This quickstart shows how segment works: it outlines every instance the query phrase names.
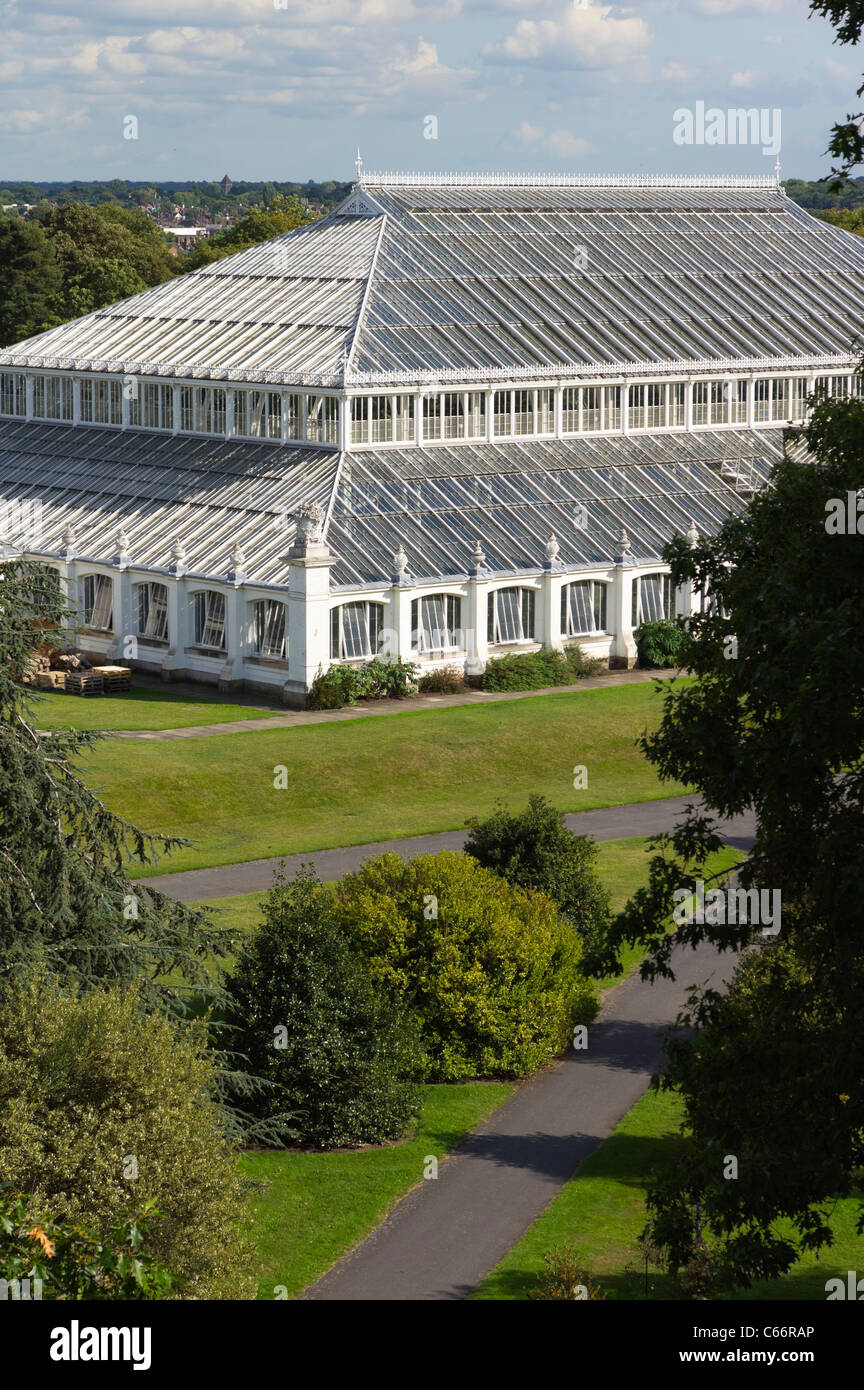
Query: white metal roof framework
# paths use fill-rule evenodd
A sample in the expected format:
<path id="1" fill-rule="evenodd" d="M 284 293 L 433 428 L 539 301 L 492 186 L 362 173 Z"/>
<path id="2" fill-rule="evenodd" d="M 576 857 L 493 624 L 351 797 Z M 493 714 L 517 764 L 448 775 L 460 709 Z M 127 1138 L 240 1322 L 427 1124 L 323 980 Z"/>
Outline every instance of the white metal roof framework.
<path id="1" fill-rule="evenodd" d="M 388 175 L 366 174 L 340 209 L 322 220 L 2 351 L 0 367 L 326 387 L 350 394 L 390 384 L 587 379 L 615 374 L 852 368 L 853 341 L 864 316 L 864 241 L 807 216 L 769 179 L 725 179 Z M 478 536 L 495 574 L 537 568 L 552 530 L 560 538 L 562 563 L 574 569 L 612 563 L 622 525 L 639 557 L 657 558 L 666 540 L 692 523 L 708 533 L 742 503 L 724 461 L 737 460 L 763 480 L 780 451 L 780 429 L 484 443 L 337 453 L 284 445 L 4 419 L 0 424 L 0 493 L 44 500 L 44 553 L 60 553 L 71 529 L 77 556 L 106 562 L 123 527 L 136 566 L 166 570 L 174 541 L 182 541 L 191 573 L 217 578 L 226 575 L 235 543 L 245 551 L 251 581 L 284 586 L 293 507 L 312 499 L 325 507 L 337 585 L 385 583 L 400 544 L 417 579 L 464 574 Z M 589 533 L 573 527 L 573 510 L 587 503 L 593 520 Z"/>

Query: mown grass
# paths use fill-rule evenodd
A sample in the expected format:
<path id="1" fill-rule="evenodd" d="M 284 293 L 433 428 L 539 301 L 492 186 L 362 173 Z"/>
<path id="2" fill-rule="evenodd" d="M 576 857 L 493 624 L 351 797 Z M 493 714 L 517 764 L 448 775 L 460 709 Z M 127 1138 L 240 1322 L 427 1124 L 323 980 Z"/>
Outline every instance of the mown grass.
<path id="1" fill-rule="evenodd" d="M 124 693 L 81 697 L 61 692 L 31 691 L 35 727 L 42 729 L 66 727 L 85 730 L 126 731 L 156 731 L 240 720 L 256 720 L 278 714 L 278 710 L 261 709 L 241 704 L 230 704 L 203 695 L 194 697 L 142 687 L 135 687 Z"/>
<path id="2" fill-rule="evenodd" d="M 522 1300 L 536 1290 L 536 1281 L 546 1254 L 556 1247 L 571 1246 L 609 1299 L 673 1299 L 681 1296 L 670 1277 L 651 1265 L 646 1279 L 644 1261 L 637 1240 L 645 1221 L 645 1192 L 652 1175 L 673 1161 L 680 1142 L 678 1130 L 683 1108 L 678 1096 L 649 1092 L 637 1103 L 532 1226 L 506 1258 L 487 1277 L 472 1296 L 479 1300 Z M 825 1300 L 825 1280 L 864 1266 L 864 1240 L 854 1233 L 859 1199 L 851 1198 L 835 1203 L 830 1217 L 835 1243 L 818 1258 L 806 1256 L 784 1278 L 761 1282 L 732 1296 L 730 1300 Z"/>
<path id="3" fill-rule="evenodd" d="M 135 874 L 142 876 L 460 828 L 469 815 L 486 816 L 498 800 L 521 808 L 532 792 L 541 792 L 564 811 L 577 811 L 680 794 L 686 789 L 675 783 L 662 784 L 635 744 L 639 734 L 658 723 L 662 705 L 652 685 L 634 685 L 484 705 L 385 716 L 342 723 L 195 738 L 159 744 L 105 741 L 83 760 L 84 775 L 111 808 L 146 829 L 186 836 L 195 845 Z M 573 768 L 587 766 L 588 787 L 575 790 Z M 275 788 L 280 766 L 287 770 L 287 788 Z"/>

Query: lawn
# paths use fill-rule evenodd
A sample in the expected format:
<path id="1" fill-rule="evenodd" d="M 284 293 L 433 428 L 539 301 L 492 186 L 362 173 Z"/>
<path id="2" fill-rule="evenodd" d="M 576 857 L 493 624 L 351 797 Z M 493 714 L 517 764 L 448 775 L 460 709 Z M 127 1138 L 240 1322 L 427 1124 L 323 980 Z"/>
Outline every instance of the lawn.
<path id="1" fill-rule="evenodd" d="M 523 806 L 531 792 L 542 792 L 562 810 L 575 811 L 675 795 L 685 790 L 676 783 L 662 784 L 635 744 L 638 735 L 659 721 L 661 703 L 654 686 L 642 684 L 467 707 L 411 712 L 354 721 L 188 739 L 159 745 L 105 741 L 82 763 L 86 778 L 111 808 L 146 829 L 183 835 L 195 843 L 154 868 L 134 871 L 136 877 L 459 828 L 470 815 L 486 816 L 499 798 L 514 807 Z M 587 787 L 575 790 L 573 768 L 587 767 Z M 286 768 L 286 789 L 276 789 L 280 767 Z"/>
<path id="2" fill-rule="evenodd" d="M 674 1158 L 681 1107 L 678 1097 L 648 1092 L 625 1116 L 608 1139 L 582 1165 L 577 1176 L 569 1182 L 511 1252 L 480 1286 L 472 1297 L 483 1300 L 523 1300 L 536 1286 L 536 1276 L 543 1266 L 543 1258 L 552 1248 L 573 1245 L 586 1269 L 610 1299 L 644 1298 L 644 1267 L 637 1241 L 645 1219 L 644 1198 L 648 1176 Z M 864 1240 L 854 1233 L 859 1202 L 852 1198 L 837 1203 L 830 1220 L 836 1242 L 817 1259 L 807 1256 L 783 1279 L 760 1282 L 732 1299 L 825 1300 L 825 1281 L 864 1264 Z M 677 1297 L 669 1277 L 649 1266 L 649 1298 L 666 1299 Z"/>
<path id="3" fill-rule="evenodd" d="M 131 730 L 154 731 L 239 720 L 255 720 L 279 714 L 278 710 L 260 709 L 197 696 L 193 699 L 186 695 L 143 687 L 133 687 L 130 691 L 120 694 L 83 697 L 48 691 L 28 692 L 33 698 L 34 723 L 37 728 L 66 727 L 88 730 Z"/>
<path id="4" fill-rule="evenodd" d="M 243 1175 L 270 1184 L 253 1198 L 260 1257 L 259 1299 L 274 1299 L 276 1287 L 283 1286 L 291 1298 L 313 1281 L 374 1228 L 403 1194 L 423 1179 L 424 1161 L 430 1154 L 439 1159 L 454 1148 L 464 1134 L 477 1125 L 511 1095 L 515 1086 L 502 1083 L 470 1083 L 462 1085 L 437 1085 L 424 1088 L 425 1099 L 416 1132 L 410 1141 L 384 1148 L 329 1153 L 275 1152 L 248 1154 L 241 1160 Z"/>

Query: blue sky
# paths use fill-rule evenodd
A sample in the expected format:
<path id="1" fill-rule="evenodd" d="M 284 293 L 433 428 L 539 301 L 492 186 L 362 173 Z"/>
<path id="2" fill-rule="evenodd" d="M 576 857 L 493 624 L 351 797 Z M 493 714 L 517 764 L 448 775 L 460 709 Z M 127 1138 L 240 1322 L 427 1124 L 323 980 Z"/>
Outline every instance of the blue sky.
<path id="1" fill-rule="evenodd" d="M 824 155 L 831 124 L 855 109 L 864 51 L 839 47 L 826 20 L 810 17 L 806 0 L 646 0 L 635 6 L 575 0 L 75 0 L 0 0 L 4 39 L 0 57 L 0 179 L 218 179 L 227 171 L 236 179 L 349 179 L 357 144 L 369 169 L 669 173 L 769 173 L 776 162 L 757 145 L 682 145 L 673 141 L 674 113 L 683 109 L 756 107 L 782 112 L 782 176 L 819 177 L 830 167 Z"/>

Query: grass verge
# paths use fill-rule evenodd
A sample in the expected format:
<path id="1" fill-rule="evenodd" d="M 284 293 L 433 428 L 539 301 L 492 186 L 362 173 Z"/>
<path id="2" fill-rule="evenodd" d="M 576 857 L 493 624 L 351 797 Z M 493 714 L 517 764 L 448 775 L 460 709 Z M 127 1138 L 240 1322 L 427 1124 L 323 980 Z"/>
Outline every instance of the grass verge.
<path id="1" fill-rule="evenodd" d="M 669 1276 L 649 1267 L 645 1293 L 645 1267 L 636 1241 L 645 1221 L 645 1191 L 652 1174 L 673 1161 L 679 1140 L 677 1132 L 683 1110 L 678 1096 L 648 1092 L 625 1116 L 608 1139 L 581 1165 L 578 1175 L 567 1184 L 509 1254 L 472 1295 L 477 1300 L 524 1300 L 534 1289 L 545 1255 L 557 1246 L 571 1245 L 609 1299 L 672 1299 L 678 1296 Z M 799 1261 L 785 1278 L 760 1282 L 729 1300 L 825 1300 L 825 1280 L 861 1267 L 864 1256 L 864 1240 L 854 1233 L 859 1200 L 851 1198 L 836 1203 L 830 1220 L 835 1243 L 817 1259 L 810 1255 Z"/>
<path id="2" fill-rule="evenodd" d="M 82 730 L 127 731 L 156 731 L 240 720 L 256 720 L 272 716 L 280 711 L 227 703 L 205 696 L 195 697 L 142 687 L 133 687 L 130 691 L 120 694 L 86 697 L 50 691 L 33 692 L 33 710 L 35 726 L 40 729 L 69 727 Z"/>
<path id="3" fill-rule="evenodd" d="M 142 876 L 461 828 L 469 815 L 487 816 L 497 800 L 522 808 L 532 792 L 543 792 L 560 810 L 575 811 L 673 796 L 686 789 L 674 783 L 662 784 L 635 744 L 639 734 L 658 723 L 662 707 L 652 685 L 633 685 L 469 707 L 414 712 L 346 722 L 196 738 L 161 744 L 106 741 L 83 761 L 84 776 L 112 809 L 146 829 L 187 836 L 195 846 L 134 874 Z M 574 790 L 573 767 L 587 766 L 588 787 Z M 281 766 L 287 770 L 285 789 L 276 789 Z"/>
<path id="4" fill-rule="evenodd" d="M 411 1140 L 385 1148 L 330 1153 L 278 1152 L 246 1154 L 240 1162 L 245 1177 L 264 1181 L 269 1185 L 252 1199 L 259 1244 L 259 1299 L 272 1299 L 281 1285 L 291 1298 L 322 1275 L 335 1261 L 373 1230 L 397 1201 L 423 1177 L 424 1161 L 430 1154 L 439 1159 L 454 1148 L 461 1138 L 507 1099 L 515 1088 L 507 1083 L 470 1083 L 462 1085 L 440 1085 L 425 1087 L 421 1117 Z"/>

